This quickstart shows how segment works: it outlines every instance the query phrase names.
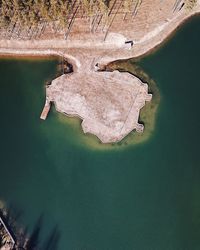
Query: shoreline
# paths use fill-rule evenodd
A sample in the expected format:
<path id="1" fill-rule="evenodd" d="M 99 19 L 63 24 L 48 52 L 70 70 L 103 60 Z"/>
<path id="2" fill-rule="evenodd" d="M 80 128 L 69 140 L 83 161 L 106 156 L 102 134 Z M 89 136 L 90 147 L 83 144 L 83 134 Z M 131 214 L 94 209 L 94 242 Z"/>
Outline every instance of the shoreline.
<path id="1" fill-rule="evenodd" d="M 41 43 L 41 41 L 38 43 L 41 47 L 36 46 L 36 48 L 33 47 L 38 44 L 34 41 L 32 45 L 30 41 L 24 41 L 25 45 L 24 45 L 23 49 L 18 45 L 23 45 L 23 41 L 21 42 L 17 41 L 16 45 L 20 47 L 14 48 L 0 48 L 0 54 L 1 58 L 9 58 L 13 57 L 16 59 L 41 59 L 57 59 L 65 58 L 73 67 L 73 73 L 80 73 L 77 75 L 84 75 L 87 71 L 87 74 L 94 74 L 95 68 L 94 66 L 97 60 L 96 60 L 95 56 L 99 56 L 98 61 L 100 58 L 100 66 L 106 66 L 110 63 L 120 61 L 122 60 L 126 62 L 127 61 L 132 60 L 133 63 L 138 61 L 147 56 L 153 53 L 161 47 L 165 45 L 165 43 L 169 41 L 184 24 L 200 14 L 197 10 L 190 15 L 184 16 L 186 13 L 182 13 L 175 17 L 170 23 L 166 23 L 159 28 L 155 29 L 151 32 L 143 37 L 147 37 L 147 41 L 142 38 L 140 43 L 136 44 L 137 48 L 141 48 L 139 56 L 130 56 L 135 54 L 137 55 L 138 51 L 135 52 L 134 48 L 128 51 L 123 47 L 117 49 L 117 45 L 112 49 L 110 49 L 110 44 L 106 45 L 105 42 L 105 48 L 97 50 L 98 46 L 96 43 L 91 49 L 85 49 L 83 44 L 82 49 L 75 46 L 75 48 L 67 49 L 62 47 L 56 48 L 47 49 L 43 47 L 48 45 L 48 40 L 47 43 Z M 152 124 L 154 124 L 159 102 L 152 105 L 156 107 L 153 115 L 151 127 L 147 134 L 152 132 L 154 127 Z M 149 135 L 146 135 L 144 139 L 136 135 L 137 138 L 135 143 L 137 144 L 149 138 Z M 94 134 L 98 137 L 96 134 L 91 132 L 88 123 L 86 129 L 82 128 L 84 133 L 89 133 Z M 117 52 L 110 56 L 105 56 L 105 52 Z M 120 140 L 114 141 L 114 143 L 127 144 Z M 161 31 L 149 38 L 150 33 L 154 34 L 159 30 Z M 107 64 L 101 64 L 101 63 L 106 57 Z M 14 40 L 6 45 L 16 44 Z M 107 138 L 106 143 L 110 144 L 111 139 Z M 145 112 L 146 112 L 148 117 L 149 115 L 148 106 Z M 140 72 L 134 76 L 139 79 Z M 26 46 L 31 44 L 30 48 Z M 123 69 L 128 72 L 127 68 Z M 163 38 L 162 41 L 158 39 Z M 144 42 L 144 49 L 142 46 Z M 105 141 L 100 139 L 103 143 Z M 154 47 L 153 45 L 157 41 Z M 143 116 L 140 114 L 140 118 Z M 84 119 L 82 119 L 84 125 Z M 145 124 L 146 122 L 141 120 Z M 130 131 L 129 134 L 133 134 Z M 52 42 L 54 41 L 52 38 Z M 60 112 L 62 113 L 62 109 Z M 146 51 L 143 53 L 141 52 Z"/>
<path id="2" fill-rule="evenodd" d="M 161 42 L 156 44 L 153 48 L 151 48 L 144 53 L 140 55 L 136 56 L 132 58 L 127 59 L 129 60 L 134 60 L 132 61 L 137 62 L 139 61 L 145 57 L 151 55 L 155 53 L 160 49 L 173 38 L 180 29 L 187 23 L 191 21 L 192 21 L 193 18 L 197 18 L 199 16 L 200 18 L 200 11 L 196 13 L 195 13 L 192 15 L 187 17 L 180 22 L 170 33 L 170 34 L 165 37 Z"/>
<path id="3" fill-rule="evenodd" d="M 78 70 L 80 66 L 80 62 L 74 57 L 65 53 L 65 51 L 56 49 L 40 49 L 36 50 L 32 49 L 20 49 L 16 50 L 14 49 L 10 49 L 0 48 L 0 58 L 6 58 L 8 59 L 14 57 L 12 58 L 19 59 L 17 58 L 26 59 L 33 59 L 31 58 L 40 59 L 44 58 L 49 59 L 54 59 L 58 58 L 59 59 L 64 57 L 69 63 L 73 65 L 74 71 L 74 72 L 78 71 Z"/>
<path id="4" fill-rule="evenodd" d="M 7 60 L 11 59 L 16 60 L 28 60 L 33 61 L 31 60 L 35 61 L 48 60 L 53 60 L 57 58 L 56 56 L 52 55 L 36 55 L 20 54 L 1 54 L 0 52 L 0 60 L 3 59 Z"/>
<path id="5" fill-rule="evenodd" d="M 73 136 L 74 140 L 73 143 L 80 146 L 89 149 L 87 150 L 102 151 L 107 151 L 113 150 L 111 151 L 125 150 L 131 147 L 139 146 L 150 141 L 153 137 L 154 129 L 155 131 L 156 120 L 158 116 L 159 112 L 159 107 L 160 101 L 162 97 L 156 84 L 154 80 L 139 66 L 129 61 L 124 60 L 119 62 L 120 65 L 115 65 L 115 62 L 113 62 L 114 66 L 118 71 L 117 66 L 120 66 L 120 70 L 123 69 L 128 69 L 128 72 L 132 75 L 139 75 L 139 78 L 148 83 L 150 89 L 153 93 L 153 97 L 151 101 L 146 103 L 144 107 L 140 111 L 140 115 L 139 122 L 145 125 L 144 133 L 136 133 L 133 131 L 127 135 L 124 139 L 118 142 L 114 143 L 102 143 L 96 135 L 90 133 L 84 134 L 81 124 L 82 120 L 75 116 L 67 116 L 63 114 L 64 113 L 57 112 L 54 106 L 52 108 L 52 112 L 56 119 L 63 124 L 70 127 L 70 131 L 73 126 Z"/>
<path id="6" fill-rule="evenodd" d="M 25 60 L 28 59 L 32 60 L 37 59 L 35 60 L 45 59 L 45 60 L 58 58 L 63 57 L 72 64 L 75 68 L 80 67 L 80 63 L 75 57 L 71 55 L 70 51 L 69 49 L 69 53 L 66 53 L 67 48 L 66 50 L 64 47 L 47 49 L 41 48 L 27 48 L 23 49 L 19 47 L 17 48 L 10 48 L 0 47 L 0 59 L 7 59 L 12 58 Z M 164 37 L 161 41 L 157 41 L 154 46 L 154 41 L 152 41 L 150 47 L 146 46 L 144 50 L 137 52 L 132 56 L 116 58 L 114 57 L 108 59 L 111 59 L 108 63 L 119 60 L 132 60 L 136 62 L 139 61 L 143 58 L 154 53 L 161 48 L 182 28 L 184 24 L 191 21 L 192 19 L 197 17 L 200 16 L 200 10 L 198 10 L 187 16 L 179 22 L 177 24 L 171 31 L 163 31 Z M 158 35 L 152 38 L 152 40 L 156 40 L 156 39 L 159 35 L 158 33 Z M 137 43 L 138 48 L 139 46 L 143 47 L 143 46 L 142 42 L 141 44 Z M 0 39 L 0 43 L 1 45 L 1 41 Z M 81 47 L 80 50 L 81 52 Z"/>

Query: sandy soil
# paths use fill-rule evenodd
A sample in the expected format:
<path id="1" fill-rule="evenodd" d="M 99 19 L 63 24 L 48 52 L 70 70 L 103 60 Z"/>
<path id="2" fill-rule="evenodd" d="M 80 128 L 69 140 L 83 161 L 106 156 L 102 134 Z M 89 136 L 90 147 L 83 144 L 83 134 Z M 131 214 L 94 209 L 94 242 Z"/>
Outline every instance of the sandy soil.
<path id="1" fill-rule="evenodd" d="M 141 82 L 138 78 L 127 73 L 120 73 L 116 71 L 113 72 L 79 72 L 60 76 L 60 77 L 52 81 L 52 84 L 47 86 L 46 92 L 47 96 L 47 100 L 46 105 L 51 102 L 55 103 L 56 110 L 67 115 L 80 117 L 83 121 L 82 126 L 84 133 L 90 133 L 95 135 L 104 143 L 109 143 L 116 142 L 121 140 L 134 129 L 138 132 L 143 132 L 143 125 L 138 123 L 140 109 L 144 106 L 146 101 L 151 101 L 152 94 L 148 94 L 148 85 Z M 97 82 L 93 80 L 97 78 Z"/>
<path id="2" fill-rule="evenodd" d="M 115 12 L 111 13 L 110 18 L 105 22 L 101 21 L 94 33 L 90 31 L 90 20 L 87 18 L 77 18 L 74 23 L 67 37 L 67 40 L 64 39 L 64 32 L 60 31 L 55 34 L 52 30 L 52 25 L 49 23 L 41 37 L 33 37 L 34 39 L 29 40 L 22 37 L 16 38 L 14 35 L 8 39 L 2 31 L 0 38 L 0 54 L 29 54 L 31 53 L 36 55 L 46 53 L 47 50 L 63 53 L 69 58 L 72 58 L 78 68 L 81 64 L 88 65 L 98 62 L 103 64 L 118 59 L 123 59 L 141 56 L 153 49 L 160 44 L 184 21 L 191 16 L 200 12 L 200 0 L 192 11 L 189 11 L 183 8 L 179 11 L 173 9 L 175 0 L 168 0 L 164 1 L 156 0 L 143 0 L 141 5 L 138 9 L 135 17 L 132 12 L 128 13 L 120 13 L 115 16 Z M 133 41 L 133 45 L 131 48 L 131 44 L 125 44 L 126 41 Z M 90 61 L 85 63 L 86 59 Z"/>

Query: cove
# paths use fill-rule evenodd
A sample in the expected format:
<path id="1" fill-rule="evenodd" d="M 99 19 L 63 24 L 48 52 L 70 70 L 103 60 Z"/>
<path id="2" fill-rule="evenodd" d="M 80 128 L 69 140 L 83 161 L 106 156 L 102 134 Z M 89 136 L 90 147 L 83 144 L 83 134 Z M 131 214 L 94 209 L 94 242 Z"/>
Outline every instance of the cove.
<path id="1" fill-rule="evenodd" d="M 6 202 L 18 216 L 19 223 L 25 227 L 31 233 L 34 229 L 38 229 L 38 239 L 35 240 L 42 249 L 55 249 L 118 250 L 191 249 L 200 249 L 199 235 L 200 231 L 200 167 L 199 148 L 200 134 L 199 97 L 200 87 L 198 74 L 200 50 L 199 45 L 200 21 L 199 17 L 195 17 L 181 28 L 172 39 L 155 53 L 138 62 L 148 75 L 155 80 L 161 95 L 161 100 L 154 130 L 150 139 L 138 145 L 125 147 L 121 150 L 91 150 L 74 141 L 74 136 L 77 132 L 76 126 L 68 126 L 56 112 L 52 112 L 45 123 L 39 120 L 39 116 L 44 103 L 44 82 L 55 76 L 57 60 L 35 62 L 31 61 L 5 60 L 0 60 L 0 103 L 1 109 L 0 126 L 0 198 Z"/>

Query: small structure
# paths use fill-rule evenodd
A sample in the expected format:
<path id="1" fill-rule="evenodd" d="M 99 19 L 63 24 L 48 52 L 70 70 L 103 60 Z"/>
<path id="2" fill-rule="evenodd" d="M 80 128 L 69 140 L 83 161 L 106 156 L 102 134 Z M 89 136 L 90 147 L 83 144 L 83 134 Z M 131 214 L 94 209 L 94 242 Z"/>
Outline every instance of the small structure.
<path id="1" fill-rule="evenodd" d="M 47 117 L 51 107 L 51 103 L 48 101 L 48 97 L 47 96 L 46 100 L 43 110 L 41 114 L 40 119 L 45 120 L 46 120 Z M 48 84 L 47 87 L 49 86 Z"/>

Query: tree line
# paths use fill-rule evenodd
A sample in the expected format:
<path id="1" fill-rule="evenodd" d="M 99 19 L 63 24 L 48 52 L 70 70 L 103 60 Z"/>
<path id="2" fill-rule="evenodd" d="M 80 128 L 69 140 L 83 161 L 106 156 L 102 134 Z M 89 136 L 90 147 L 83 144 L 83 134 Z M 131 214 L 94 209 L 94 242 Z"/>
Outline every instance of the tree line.
<path id="1" fill-rule="evenodd" d="M 109 0 L 0 0 L 0 27 L 7 27 L 11 24 L 19 23 L 22 26 L 27 27 L 36 25 L 41 22 L 59 21 L 61 27 L 62 25 L 64 28 L 67 24 L 70 16 L 72 16 L 74 12 L 77 8 L 81 9 L 82 13 L 89 16 L 93 15 L 97 13 L 99 14 L 106 15 L 111 7 Z M 129 9 L 132 3 L 138 1 L 128 0 L 124 0 L 123 8 Z"/>
<path id="2" fill-rule="evenodd" d="M 191 10 L 194 8 L 197 2 L 197 0 L 185 0 L 186 9 Z"/>

